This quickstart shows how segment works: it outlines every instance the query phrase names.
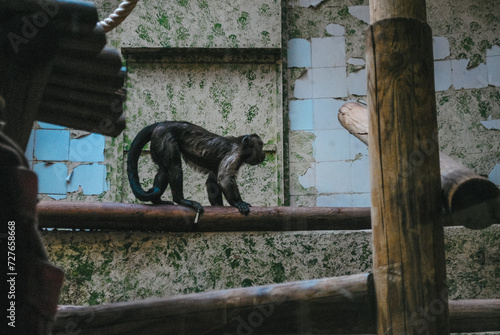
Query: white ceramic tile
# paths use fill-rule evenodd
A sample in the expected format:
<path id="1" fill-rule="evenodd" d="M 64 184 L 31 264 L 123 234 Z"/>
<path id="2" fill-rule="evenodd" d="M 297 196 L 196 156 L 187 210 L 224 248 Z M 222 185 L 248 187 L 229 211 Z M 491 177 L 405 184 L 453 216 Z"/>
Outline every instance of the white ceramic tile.
<path id="1" fill-rule="evenodd" d="M 313 100 L 308 99 L 306 100 L 293 100 L 289 102 L 289 112 L 290 126 L 290 130 L 314 130 L 313 115 Z"/>
<path id="2" fill-rule="evenodd" d="M 369 6 L 350 6 L 349 9 L 349 13 L 360 20 L 368 24 L 370 24 L 370 13 Z"/>
<path id="3" fill-rule="evenodd" d="M 311 67 L 311 46 L 309 41 L 305 39 L 292 39 L 288 41 L 288 47 L 287 51 L 288 55 L 288 67 Z"/>
<path id="4" fill-rule="evenodd" d="M 347 193 L 351 191 L 350 168 L 350 162 L 338 161 L 340 162 L 323 162 L 317 163 L 316 170 L 316 187 L 319 193 Z"/>
<path id="5" fill-rule="evenodd" d="M 298 177 L 298 180 L 301 186 L 305 188 L 314 187 L 316 186 L 316 164 L 313 163 L 309 169 L 308 169 L 304 175 Z"/>
<path id="6" fill-rule="evenodd" d="M 312 67 L 315 68 L 334 67 L 345 66 L 345 39 L 342 35 L 341 37 L 311 38 L 312 62 Z"/>
<path id="7" fill-rule="evenodd" d="M 348 89 L 349 93 L 354 95 L 361 96 L 367 95 L 367 74 L 366 69 L 361 69 L 361 70 L 354 72 L 352 72 L 348 75 L 347 80 Z"/>
<path id="8" fill-rule="evenodd" d="M 500 46 L 496 45 L 493 45 L 491 49 L 486 50 L 486 56 L 489 57 L 496 56 L 500 56 Z"/>
<path id="9" fill-rule="evenodd" d="M 321 195 L 317 197 L 317 206 L 320 207 L 353 207 L 352 195 L 347 193 L 341 193 L 339 194 L 325 195 Z"/>
<path id="10" fill-rule="evenodd" d="M 332 68 L 312 69 L 312 94 L 313 98 L 338 98 L 347 96 L 347 92 L 346 67 L 339 67 L 337 68 Z"/>
<path id="11" fill-rule="evenodd" d="M 347 63 L 352 65 L 359 66 L 365 65 L 365 60 L 361 58 L 349 58 L 347 62 Z"/>
<path id="12" fill-rule="evenodd" d="M 489 180 L 491 181 L 498 186 L 500 186 L 500 163 L 497 163 L 490 173 L 489 176 Z"/>
<path id="13" fill-rule="evenodd" d="M 335 161 L 346 160 L 350 159 L 350 147 L 349 138 L 350 134 L 346 130 L 339 129 L 335 130 L 323 130 L 313 131 L 316 137 L 313 144 L 314 156 L 317 162 Z"/>
<path id="14" fill-rule="evenodd" d="M 487 57 L 487 62 L 486 60 L 488 75 L 488 80 L 489 84 L 495 86 L 499 87 L 500 85 L 500 56 L 493 56 L 491 57 Z"/>
<path id="15" fill-rule="evenodd" d="M 371 193 L 355 193 L 353 194 L 352 195 L 352 207 L 371 207 Z"/>
<path id="16" fill-rule="evenodd" d="M 435 91 L 446 91 L 451 87 L 452 83 L 452 79 L 451 60 L 446 60 L 442 61 L 434 61 L 434 69 Z"/>
<path id="17" fill-rule="evenodd" d="M 334 36 L 344 36 L 345 34 L 345 27 L 341 25 L 337 24 L 328 24 L 326 28 L 327 33 Z"/>
<path id="18" fill-rule="evenodd" d="M 340 123 L 338 119 L 338 112 L 340 108 L 346 101 L 335 99 L 313 99 L 314 113 L 313 112 L 314 119 L 314 130 L 339 129 L 344 129 Z"/>
<path id="19" fill-rule="evenodd" d="M 467 60 L 452 60 L 452 77 L 453 85 L 455 89 L 459 89 L 463 88 L 468 89 L 479 88 L 483 88 L 488 86 L 488 73 L 487 69 L 486 64 L 480 64 L 476 67 L 469 69 L 466 68 L 469 61 Z"/>
<path id="20" fill-rule="evenodd" d="M 294 96 L 296 98 L 301 99 L 305 99 L 312 98 L 313 94 L 313 83 L 312 72 L 311 70 L 307 70 L 302 73 L 302 75 L 295 81 Z"/>
<path id="21" fill-rule="evenodd" d="M 450 54 L 450 47 L 448 39 L 445 37 L 433 37 L 433 48 L 434 60 L 440 60 L 445 58 L 449 56 Z"/>
<path id="22" fill-rule="evenodd" d="M 350 159 L 354 159 L 360 154 L 364 156 L 368 157 L 368 146 L 365 144 L 360 140 L 353 135 L 351 133 L 349 137 L 350 143 Z"/>

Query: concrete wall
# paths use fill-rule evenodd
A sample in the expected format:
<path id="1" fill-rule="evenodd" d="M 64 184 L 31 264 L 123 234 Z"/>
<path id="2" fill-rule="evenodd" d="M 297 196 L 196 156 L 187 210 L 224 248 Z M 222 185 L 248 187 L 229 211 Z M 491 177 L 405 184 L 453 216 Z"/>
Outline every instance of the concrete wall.
<path id="1" fill-rule="evenodd" d="M 372 267 L 371 231 L 318 231 L 286 232 L 208 233 L 87 232 L 52 232 L 42 233 L 49 253 L 50 261 L 66 271 L 66 279 L 61 296 L 61 304 L 86 305 L 174 295 L 302 280 L 370 272 Z M 500 244 L 500 224 L 481 231 L 473 231 L 462 228 L 446 228 L 445 242 L 450 299 L 473 299 L 500 298 Z"/>

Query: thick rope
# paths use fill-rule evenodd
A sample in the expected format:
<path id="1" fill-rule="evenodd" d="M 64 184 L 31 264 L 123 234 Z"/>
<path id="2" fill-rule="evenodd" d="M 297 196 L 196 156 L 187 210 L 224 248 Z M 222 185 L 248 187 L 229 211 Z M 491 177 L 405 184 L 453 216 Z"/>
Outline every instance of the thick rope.
<path id="1" fill-rule="evenodd" d="M 131 12 L 137 4 L 138 0 L 124 0 L 119 6 L 109 17 L 103 20 L 98 23 L 104 30 L 105 32 L 109 32 L 120 24 Z"/>

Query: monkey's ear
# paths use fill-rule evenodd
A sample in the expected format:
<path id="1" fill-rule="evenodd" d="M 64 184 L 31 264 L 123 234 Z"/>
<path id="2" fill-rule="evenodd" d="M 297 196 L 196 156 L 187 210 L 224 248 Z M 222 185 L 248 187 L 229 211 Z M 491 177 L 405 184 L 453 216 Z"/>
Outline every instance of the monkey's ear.
<path id="1" fill-rule="evenodd" d="M 244 145 L 248 145 L 250 143 L 251 135 L 245 135 L 242 140 L 242 144 Z"/>

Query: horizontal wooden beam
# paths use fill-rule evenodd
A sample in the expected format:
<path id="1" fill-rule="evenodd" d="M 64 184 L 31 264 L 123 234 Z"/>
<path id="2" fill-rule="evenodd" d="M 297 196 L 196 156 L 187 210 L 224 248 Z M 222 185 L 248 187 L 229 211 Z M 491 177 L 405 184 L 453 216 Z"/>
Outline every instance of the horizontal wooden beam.
<path id="1" fill-rule="evenodd" d="M 286 231 L 309 230 L 350 230 L 371 229 L 370 222 L 370 208 L 337 208 L 315 207 L 311 208 L 301 207 L 252 207 L 248 215 L 242 215 L 235 207 L 216 207 L 208 206 L 196 225 L 194 223 L 196 212 L 189 208 L 173 205 L 155 205 L 120 203 L 95 203 L 42 201 L 38 205 L 39 227 L 46 228 L 92 229 L 115 230 L 166 231 L 184 232 L 195 231 Z"/>
<path id="2" fill-rule="evenodd" d="M 373 293 L 371 275 L 365 274 L 287 283 L 175 296 L 174 297 L 80 307 L 61 307 L 53 331 L 54 335 L 70 328 L 81 334 L 105 335 L 149 334 L 202 334 L 206 335 L 225 334 L 350 334 L 374 329 L 373 302 L 369 300 Z"/>
<path id="3" fill-rule="evenodd" d="M 204 334 L 208 335 L 225 334 L 375 334 L 375 326 L 372 276 L 367 274 L 356 275 L 312 280 L 175 296 L 171 297 L 88 306 L 61 306 L 53 330 L 54 334 L 69 330 L 83 334 L 107 335 L 120 334 Z M 492 300 L 461 300 L 449 302 L 451 328 L 451 332 L 483 332 L 500 330 L 500 299 Z M 423 328 L 426 321 L 433 318 L 441 309 L 437 301 L 432 307 L 412 319 Z"/>
<path id="4" fill-rule="evenodd" d="M 93 229 L 123 231 L 141 231 L 204 232 L 255 231 L 291 231 L 314 230 L 371 230 L 371 216 L 370 207 L 252 207 L 248 216 L 243 215 L 235 208 L 227 206 L 223 207 L 205 206 L 205 212 L 200 218 L 198 224 L 194 224 L 196 212 L 188 208 L 174 205 L 156 205 L 121 203 L 92 203 L 53 201 L 42 201 L 38 205 L 39 228 Z M 457 220 L 444 220 L 444 226 L 457 226 Z"/>

